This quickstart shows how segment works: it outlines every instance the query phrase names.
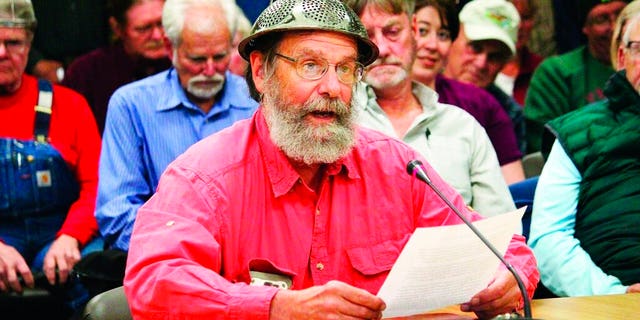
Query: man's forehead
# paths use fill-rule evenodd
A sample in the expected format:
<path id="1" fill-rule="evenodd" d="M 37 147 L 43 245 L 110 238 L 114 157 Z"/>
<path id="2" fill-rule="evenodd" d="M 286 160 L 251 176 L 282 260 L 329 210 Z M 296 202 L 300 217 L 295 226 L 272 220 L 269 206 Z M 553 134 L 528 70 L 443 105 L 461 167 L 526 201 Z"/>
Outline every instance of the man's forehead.
<path id="1" fill-rule="evenodd" d="M 627 4 L 623 1 L 614 1 L 607 3 L 603 3 L 595 6 L 589 11 L 588 15 L 591 16 L 595 16 L 603 14 L 607 14 L 611 13 L 618 14 L 623 10 L 626 5 Z"/>
<path id="2" fill-rule="evenodd" d="M 636 22 L 638 23 L 630 24 L 628 25 L 629 31 L 628 29 L 629 41 L 640 41 L 640 21 Z"/>
<path id="3" fill-rule="evenodd" d="M 9 38 L 23 38 L 27 36 L 27 32 L 28 31 L 23 28 L 2 27 L 0 27 L 0 38 L 4 38 L 2 39 Z"/>
<path id="4" fill-rule="evenodd" d="M 393 13 L 378 7 L 370 7 L 370 9 L 365 9 L 360 17 L 365 27 L 368 32 L 376 28 L 387 28 L 392 26 L 401 24 L 409 20 L 408 16 L 405 12 L 399 13 Z"/>
<path id="5" fill-rule="evenodd" d="M 327 31 L 298 31 L 285 33 L 280 44 L 280 49 L 289 49 L 293 51 L 297 51 L 301 53 L 306 52 L 316 52 L 321 53 L 325 51 L 323 46 L 318 44 L 330 44 L 344 48 L 349 51 L 353 51 L 354 56 L 357 52 L 357 45 L 355 40 L 351 37 L 340 33 Z"/>

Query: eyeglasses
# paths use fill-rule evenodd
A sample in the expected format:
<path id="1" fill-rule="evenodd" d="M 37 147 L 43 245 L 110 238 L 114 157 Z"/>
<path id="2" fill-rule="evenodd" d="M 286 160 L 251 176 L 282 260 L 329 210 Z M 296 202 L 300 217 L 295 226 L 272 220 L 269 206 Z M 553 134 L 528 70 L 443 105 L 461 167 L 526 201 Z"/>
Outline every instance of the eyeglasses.
<path id="1" fill-rule="evenodd" d="M 22 40 L 12 39 L 7 39 L 5 40 L 0 40 L 0 46 L 4 45 L 5 50 L 9 53 L 12 54 L 19 54 L 23 53 L 27 45 L 26 41 Z"/>
<path id="2" fill-rule="evenodd" d="M 629 54 L 635 58 L 640 58 L 640 41 L 629 41 L 626 45 L 626 51 L 630 53 Z"/>
<path id="3" fill-rule="evenodd" d="M 275 53 L 275 55 L 295 64 L 296 73 L 301 77 L 308 80 L 317 80 L 323 77 L 326 73 L 329 66 L 334 66 L 339 81 L 345 84 L 350 85 L 354 84 L 362 78 L 364 68 L 363 65 L 356 61 L 346 61 L 335 64 L 331 64 L 326 60 L 322 58 L 310 57 L 306 57 L 294 58 L 283 55 L 279 53 Z"/>

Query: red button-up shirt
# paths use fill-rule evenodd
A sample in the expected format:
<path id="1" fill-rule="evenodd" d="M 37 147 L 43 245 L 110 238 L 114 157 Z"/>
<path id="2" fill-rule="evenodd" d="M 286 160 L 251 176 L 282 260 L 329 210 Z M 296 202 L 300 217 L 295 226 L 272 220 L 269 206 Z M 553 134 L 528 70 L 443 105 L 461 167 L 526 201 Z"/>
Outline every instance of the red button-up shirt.
<path id="1" fill-rule="evenodd" d="M 284 275 L 292 279 L 292 289 L 300 289 L 337 279 L 376 294 L 406 242 L 416 227 L 458 224 L 462 222 L 428 186 L 406 173 L 406 163 L 421 156 L 401 142 L 372 131 L 358 129 L 356 147 L 344 159 L 327 166 L 318 194 L 306 186 L 283 152 L 271 142 L 263 115 L 260 108 L 252 119 L 241 122 L 196 144 L 169 166 L 162 177 L 156 194 L 139 210 L 132 235 L 124 287 L 134 316 L 142 318 L 249 318 L 253 319 L 268 318 L 270 302 L 277 288 L 250 286 L 250 270 Z M 532 293 L 538 280 L 535 260 L 521 237 L 515 236 L 506 258 L 520 271 Z M 482 218 L 467 209 L 462 198 L 427 166 L 435 184 L 473 221 Z"/>

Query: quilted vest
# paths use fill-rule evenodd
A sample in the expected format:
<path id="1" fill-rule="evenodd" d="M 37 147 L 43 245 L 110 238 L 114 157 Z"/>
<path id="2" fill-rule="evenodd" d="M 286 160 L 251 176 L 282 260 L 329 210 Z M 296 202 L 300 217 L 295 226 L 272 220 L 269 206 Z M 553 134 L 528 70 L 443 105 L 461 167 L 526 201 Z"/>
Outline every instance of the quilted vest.
<path id="1" fill-rule="evenodd" d="M 575 229 L 575 236 L 592 259 L 605 273 L 618 277 L 624 285 L 640 282 L 640 97 L 627 80 L 623 70 L 613 75 L 606 84 L 604 93 L 607 98 L 550 121 L 547 126 L 555 135 L 581 174 L 582 180 L 580 187 Z"/>

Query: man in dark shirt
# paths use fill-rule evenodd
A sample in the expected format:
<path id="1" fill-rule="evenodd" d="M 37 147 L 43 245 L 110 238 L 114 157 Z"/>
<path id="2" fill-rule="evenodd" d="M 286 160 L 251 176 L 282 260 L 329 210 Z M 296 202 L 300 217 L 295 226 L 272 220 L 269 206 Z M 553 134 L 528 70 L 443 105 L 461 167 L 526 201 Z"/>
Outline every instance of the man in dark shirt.
<path id="1" fill-rule="evenodd" d="M 161 22 L 162 10 L 165 0 L 151 0 L 147 1 L 131 0 L 109 0 L 108 4 L 110 25 L 114 34 L 118 39 L 114 45 L 97 49 L 76 59 L 68 68 L 64 79 L 63 84 L 83 94 L 90 105 L 101 133 L 104 128 L 108 102 L 113 92 L 122 85 L 138 80 L 169 68 L 171 64 L 167 56 L 167 52 L 163 43 L 164 34 Z"/>

